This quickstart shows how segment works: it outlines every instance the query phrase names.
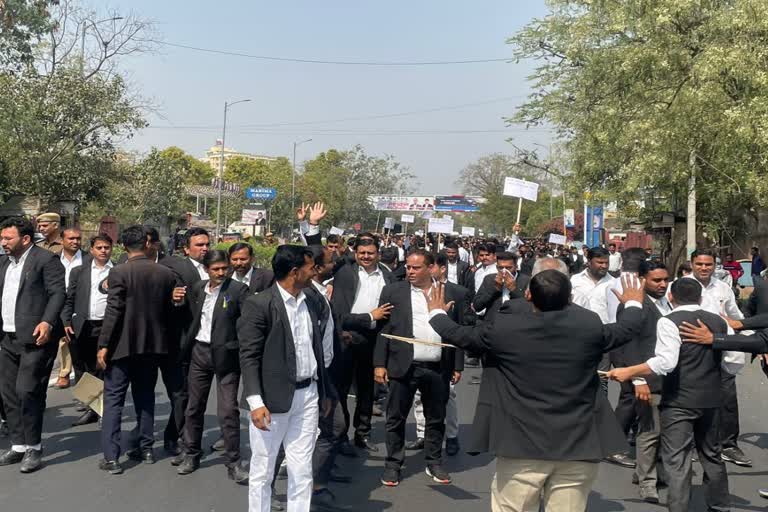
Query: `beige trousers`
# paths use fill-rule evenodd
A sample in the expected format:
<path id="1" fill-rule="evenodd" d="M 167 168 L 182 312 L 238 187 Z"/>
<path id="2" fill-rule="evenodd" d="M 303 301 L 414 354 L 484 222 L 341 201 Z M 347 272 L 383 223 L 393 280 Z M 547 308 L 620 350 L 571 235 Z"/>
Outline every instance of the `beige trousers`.
<path id="1" fill-rule="evenodd" d="M 70 351 L 66 337 L 60 339 L 59 344 L 59 371 L 58 378 L 69 378 L 72 370 L 73 363 Z"/>
<path id="2" fill-rule="evenodd" d="M 598 463 L 578 461 L 555 461 L 516 459 L 498 457 L 496 472 L 491 486 L 492 500 L 491 512 L 539 512 L 541 502 L 545 512 L 585 512 L 588 496 L 598 472 Z"/>

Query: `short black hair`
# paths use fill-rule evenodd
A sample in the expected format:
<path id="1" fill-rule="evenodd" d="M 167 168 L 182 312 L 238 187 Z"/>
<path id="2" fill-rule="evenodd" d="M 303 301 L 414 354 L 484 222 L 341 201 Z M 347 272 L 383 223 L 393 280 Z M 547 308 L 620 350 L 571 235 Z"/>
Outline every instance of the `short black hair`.
<path id="1" fill-rule="evenodd" d="M 314 263 L 314 256 L 311 250 L 303 246 L 289 245 L 280 245 L 277 249 L 272 259 L 272 266 L 275 278 L 278 281 L 284 279 L 293 269 L 303 267 L 306 262 L 306 258 L 310 258 Z"/>
<path id="2" fill-rule="evenodd" d="M 228 253 L 230 257 L 236 252 L 244 249 L 248 250 L 250 256 L 254 256 L 254 250 L 252 246 L 248 243 L 244 242 L 237 242 L 228 248 Z"/>
<path id="3" fill-rule="evenodd" d="M 147 242 L 149 241 L 146 226 L 138 225 L 132 225 L 123 230 L 120 235 L 120 243 L 129 251 L 143 251 Z"/>
<path id="4" fill-rule="evenodd" d="M 684 276 L 684 272 L 692 273 L 692 267 L 691 262 L 687 261 L 684 261 L 684 262 L 680 264 L 677 270 L 676 276 L 678 279 Z"/>
<path id="5" fill-rule="evenodd" d="M 496 252 L 496 246 L 493 242 L 489 242 L 487 243 L 483 243 L 478 245 L 477 249 L 478 253 L 481 252 L 486 252 L 491 254 L 495 254 Z"/>
<path id="6" fill-rule="evenodd" d="M 187 249 L 190 245 L 192 237 L 205 235 L 210 241 L 210 235 L 208 231 L 201 227 L 193 227 L 186 231 L 185 236 L 184 244 Z"/>
<path id="7" fill-rule="evenodd" d="M 534 306 L 541 311 L 555 311 L 564 309 L 568 305 L 571 294 L 571 284 L 569 278 L 557 270 L 543 270 L 531 278 L 529 285 L 529 289 Z"/>
<path id="8" fill-rule="evenodd" d="M 615 249 L 616 245 L 615 243 L 611 243 L 610 245 L 609 243 L 609 248 L 612 247 L 614 247 Z"/>
<path id="9" fill-rule="evenodd" d="M 640 264 L 638 271 L 639 276 L 643 277 L 653 271 L 658 270 L 664 270 L 668 272 L 668 269 L 665 264 L 659 261 L 647 261 L 643 260 Z"/>
<path id="10" fill-rule="evenodd" d="M 20 238 L 28 236 L 32 239 L 34 238 L 35 230 L 35 226 L 30 220 L 23 217 L 20 217 L 11 217 L 4 220 L 0 225 L 0 230 L 12 228 L 16 228 Z"/>
<path id="11" fill-rule="evenodd" d="M 224 250 L 209 250 L 205 255 L 202 262 L 204 267 L 208 268 L 213 264 L 223 262 L 229 264 L 229 254 Z"/>
<path id="12" fill-rule="evenodd" d="M 312 254 L 314 266 L 320 266 L 324 265 L 325 261 L 325 255 L 327 250 L 325 247 L 317 245 L 313 245 L 307 247 Z"/>
<path id="13" fill-rule="evenodd" d="M 355 242 L 354 247 L 354 251 L 357 252 L 358 248 L 363 247 L 373 246 L 378 253 L 379 247 L 375 240 L 368 238 L 360 238 L 358 237 Z"/>
<path id="14" fill-rule="evenodd" d="M 458 251 L 458 245 L 455 241 L 451 241 L 447 243 L 444 246 L 445 249 L 452 249 Z"/>
<path id="15" fill-rule="evenodd" d="M 343 241 L 342 237 L 336 234 L 329 234 L 326 239 L 326 243 L 342 244 L 344 242 Z"/>
<path id="16" fill-rule="evenodd" d="M 155 243 L 160 242 L 160 236 L 158 231 L 155 227 L 146 225 L 142 228 L 144 228 L 145 235 L 151 243 Z"/>
<path id="17" fill-rule="evenodd" d="M 76 227 L 67 227 L 69 228 L 65 228 L 61 231 L 62 235 L 63 235 L 68 232 L 76 232 L 81 234 L 82 236 L 82 232 L 80 228 Z"/>
<path id="18" fill-rule="evenodd" d="M 394 247 L 388 247 L 381 250 L 380 258 L 381 262 L 388 265 L 397 262 L 399 257 L 399 251 Z"/>
<path id="19" fill-rule="evenodd" d="M 693 262 L 697 257 L 702 256 L 707 256 L 713 258 L 715 261 L 717 257 L 714 250 L 705 248 L 700 248 L 702 249 L 697 249 L 692 252 L 691 257 L 691 262 Z"/>
<path id="20" fill-rule="evenodd" d="M 587 256 L 588 260 L 591 260 L 595 258 L 605 258 L 609 257 L 609 252 L 607 249 L 600 247 L 589 248 Z"/>
<path id="21" fill-rule="evenodd" d="M 507 251 L 501 251 L 496 254 L 497 260 L 506 261 L 512 261 L 517 262 L 516 256 L 511 252 Z"/>
<path id="22" fill-rule="evenodd" d="M 99 233 L 91 238 L 89 242 L 91 248 L 98 242 L 106 242 L 111 246 L 115 244 L 112 239 L 108 234 L 104 233 Z"/>
<path id="23" fill-rule="evenodd" d="M 416 248 L 408 252 L 408 257 L 413 256 L 422 256 L 424 259 L 426 265 L 431 265 L 435 263 L 435 258 L 432 253 L 420 248 Z"/>
<path id="24" fill-rule="evenodd" d="M 622 254 L 622 270 L 628 272 L 639 272 L 640 270 L 641 263 L 646 260 L 646 254 L 643 248 L 636 247 L 637 248 L 626 249 Z"/>
<path id="25" fill-rule="evenodd" d="M 435 264 L 439 266 L 440 267 L 447 267 L 448 265 L 448 259 L 447 255 L 443 252 L 439 252 L 435 257 Z"/>
<path id="26" fill-rule="evenodd" d="M 700 303 L 702 292 L 702 286 L 697 280 L 688 277 L 684 277 L 674 281 L 671 286 L 671 294 L 675 301 L 679 305 L 695 305 Z"/>

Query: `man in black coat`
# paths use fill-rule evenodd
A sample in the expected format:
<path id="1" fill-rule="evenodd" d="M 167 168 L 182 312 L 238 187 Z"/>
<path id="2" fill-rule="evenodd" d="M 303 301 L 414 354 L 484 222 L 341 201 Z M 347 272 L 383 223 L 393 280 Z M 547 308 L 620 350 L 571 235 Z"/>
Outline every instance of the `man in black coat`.
<path id="1" fill-rule="evenodd" d="M 434 286 L 433 275 L 435 260 L 431 253 L 418 249 L 410 252 L 406 260 L 407 282 L 391 284 L 384 288 L 379 302 L 393 306 L 390 318 L 384 321 L 376 343 L 373 362 L 376 382 L 389 384 L 390 391 L 386 414 L 386 436 L 387 454 L 382 482 L 386 486 L 399 486 L 401 469 L 405 459 L 405 424 L 417 390 L 421 392 L 425 419 L 425 457 L 428 476 L 438 483 L 448 484 L 452 479 L 442 466 L 442 448 L 445 432 L 446 405 L 448 401 L 451 381 L 458 382 L 463 368 L 464 352 L 451 348 L 408 343 L 387 338 L 383 334 L 440 342 L 440 337 L 429 327 L 429 314 L 425 296 Z M 450 299 L 466 305 L 469 291 L 458 286 L 446 288 Z M 460 321 L 457 307 L 450 314 L 455 321 Z"/>
<path id="2" fill-rule="evenodd" d="M 240 484 L 246 484 L 249 473 L 241 466 L 239 413 L 237 396 L 240 377 L 239 360 L 239 347 L 236 324 L 240 316 L 241 305 L 249 295 L 247 286 L 226 277 L 229 271 L 229 261 L 227 251 L 214 250 L 207 253 L 203 259 L 203 263 L 211 279 L 194 284 L 185 298 L 193 313 L 192 325 L 181 347 L 182 358 L 190 360 L 188 383 L 189 397 L 183 434 L 184 458 L 177 471 L 181 475 L 191 474 L 199 468 L 202 451 L 201 445 L 208 397 L 214 376 L 217 382 L 217 414 L 223 435 L 227 470 L 229 478 Z"/>
<path id="3" fill-rule="evenodd" d="M 492 487 L 492 505 L 499 510 L 537 510 L 542 499 L 546 510 L 584 511 L 591 486 L 597 475 L 598 460 L 617 449 L 606 445 L 606 437 L 622 437 L 618 425 L 602 425 L 597 421 L 599 380 L 597 369 L 603 353 L 628 342 L 641 326 L 643 293 L 640 284 L 627 281 L 620 300 L 631 307 L 620 323 L 604 326 L 596 314 L 570 304 L 571 287 L 567 277 L 555 270 L 545 270 L 531 279 L 526 296 L 533 304 L 534 312 L 518 313 L 502 307 L 493 323 L 474 328 L 460 326 L 440 312 L 450 310 L 441 287 L 429 300 L 432 327 L 445 342 L 486 355 L 494 364 L 486 366 L 476 409 L 470 453 L 490 452 L 496 455 L 497 468 Z M 612 436 L 606 436 L 608 427 L 614 431 Z"/>
<path id="4" fill-rule="evenodd" d="M 183 431 L 188 398 L 187 379 L 189 367 L 189 359 L 173 352 L 163 361 L 163 365 L 160 369 L 165 388 L 171 402 L 171 412 L 164 433 L 164 448 L 167 453 L 177 457 L 171 463 L 178 466 L 182 460 L 179 440 Z M 188 290 L 197 283 L 209 279 L 202 261 L 209 249 L 210 238 L 208 233 L 204 228 L 194 227 L 186 231 L 183 249 L 187 257 L 170 256 L 157 261 L 174 272 L 179 286 Z M 171 334 L 175 338 L 172 347 L 180 347 L 182 340 L 189 335 L 193 318 L 189 303 L 184 303 L 175 310 L 174 328 Z"/>
<path id="5" fill-rule="evenodd" d="M 235 281 L 245 285 L 248 289 L 250 294 L 257 294 L 271 287 L 274 282 L 274 275 L 272 271 L 268 269 L 264 269 L 254 266 L 254 249 L 250 244 L 242 242 L 237 242 L 230 247 L 228 251 L 232 270 L 231 278 Z"/>
<path id="6" fill-rule="evenodd" d="M 0 294 L 2 298 L 0 309 L 0 391 L 11 437 L 11 448 L 0 453 L 0 466 L 21 463 L 20 472 L 29 473 L 42 468 L 42 452 L 41 439 L 48 381 L 57 351 L 57 340 L 64 334 L 59 317 L 65 301 L 64 268 L 58 256 L 33 245 L 34 227 L 28 220 L 20 218 L 8 218 L 0 224 L 0 242 L 6 255 L 0 262 Z"/>
<path id="7" fill-rule="evenodd" d="M 475 311 L 484 312 L 483 321 L 492 322 L 501 306 L 504 302 L 522 297 L 530 279 L 528 275 L 518 272 L 515 256 L 509 252 L 499 252 L 496 264 L 498 272 L 485 277 L 481 286 L 474 297 L 473 304 Z"/>
<path id="8" fill-rule="evenodd" d="M 81 266 L 75 268 L 71 271 L 66 301 L 61 316 L 69 342 L 73 362 L 77 374 L 88 373 L 103 380 L 103 373 L 96 365 L 97 347 L 106 307 L 107 295 L 101 289 L 100 285 L 107 278 L 113 265 L 110 259 L 114 243 L 108 234 L 98 234 L 90 240 L 90 258 Z M 98 422 L 98 414 L 89 407 L 73 424 L 73 427 Z"/>
<path id="9" fill-rule="evenodd" d="M 459 257 L 459 248 L 457 242 L 451 241 L 445 244 L 444 251 L 447 257 L 447 276 L 448 282 L 461 286 L 468 289 L 475 290 L 471 280 L 472 274 L 469 273 L 469 263 L 462 261 Z"/>
<path id="10" fill-rule="evenodd" d="M 355 446 L 374 452 L 378 451 L 377 447 L 369 442 L 374 398 L 373 363 L 373 352 L 376 341 L 377 327 L 376 322 L 388 316 L 388 308 L 386 304 L 379 307 L 380 294 L 384 286 L 394 281 L 390 272 L 379 264 L 379 247 L 374 240 L 361 236 L 356 240 L 355 251 L 357 262 L 343 266 L 335 275 L 331 302 L 335 325 L 342 343 L 341 352 L 336 354 L 332 368 L 347 426 L 342 438 L 341 452 L 346 455 L 355 454 L 346 440 L 350 422 L 350 413 L 347 406 L 347 397 L 353 382 L 355 386 L 356 406 L 352 423 L 355 429 L 354 440 Z"/>
<path id="11" fill-rule="evenodd" d="M 126 394 L 130 385 L 139 424 L 139 448 L 130 452 L 129 457 L 153 463 L 155 385 L 159 367 L 169 355 L 179 353 L 172 333 L 173 301 L 183 299 L 183 289 L 174 289 L 176 281 L 173 271 L 147 258 L 153 251 L 149 234 L 143 226 L 131 226 L 121 232 L 121 241 L 129 255 L 127 262 L 112 269 L 109 274 L 107 305 L 98 342 L 97 365 L 104 373 L 104 394 L 102 440 L 104 458 L 99 464 L 100 469 L 116 474 L 123 473 L 119 460 L 121 452 L 121 421 Z"/>
<path id="12" fill-rule="evenodd" d="M 275 463 L 281 444 L 285 449 L 289 482 L 288 495 L 288 510 L 309 510 L 312 497 L 312 454 L 316 441 L 321 403 L 326 415 L 335 392 L 329 381 L 326 368 L 333 354 L 333 332 L 327 328 L 323 332 L 321 318 L 326 307 L 316 295 L 304 293 L 316 272 L 312 252 L 301 246 L 284 245 L 277 248 L 273 261 L 276 284 L 268 290 L 250 297 L 244 303 L 238 325 L 238 337 L 240 345 L 240 364 L 246 400 L 250 409 L 250 444 L 252 452 L 249 489 L 249 511 L 258 512 L 269 508 Z"/>

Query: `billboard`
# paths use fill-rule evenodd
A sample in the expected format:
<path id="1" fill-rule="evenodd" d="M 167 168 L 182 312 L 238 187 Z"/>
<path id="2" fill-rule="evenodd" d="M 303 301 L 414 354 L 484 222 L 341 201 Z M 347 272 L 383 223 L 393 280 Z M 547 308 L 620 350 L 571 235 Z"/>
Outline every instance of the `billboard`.
<path id="1" fill-rule="evenodd" d="M 434 201 L 434 206 L 436 211 L 467 212 L 475 212 L 479 211 L 479 198 L 464 196 L 435 196 Z"/>
<path id="2" fill-rule="evenodd" d="M 434 204 L 435 200 L 434 196 L 368 196 L 376 210 L 385 211 L 430 211 L 434 210 Z"/>

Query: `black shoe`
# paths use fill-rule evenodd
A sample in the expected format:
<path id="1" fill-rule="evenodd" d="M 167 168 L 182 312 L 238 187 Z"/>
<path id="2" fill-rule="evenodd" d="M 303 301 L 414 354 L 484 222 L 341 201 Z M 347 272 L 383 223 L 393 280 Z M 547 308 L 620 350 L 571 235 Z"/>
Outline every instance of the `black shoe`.
<path id="1" fill-rule="evenodd" d="M 385 468 L 384 472 L 380 480 L 383 485 L 390 487 L 395 487 L 399 485 L 400 481 L 400 471 L 396 469 L 392 468 Z"/>
<path id="2" fill-rule="evenodd" d="M 639 485 L 639 478 L 637 474 L 638 473 L 633 473 L 632 480 L 632 484 L 635 485 Z"/>
<path id="3" fill-rule="evenodd" d="M 370 442 L 369 438 L 365 437 L 356 437 L 354 443 L 356 447 L 360 448 L 365 449 L 370 452 L 374 452 L 374 453 L 379 451 L 378 447 L 377 447 Z"/>
<path id="4" fill-rule="evenodd" d="M 358 453 L 350 443 L 348 439 L 346 439 L 340 443 L 338 447 L 338 453 L 343 456 L 348 457 L 358 457 Z"/>
<path id="5" fill-rule="evenodd" d="M 185 454 L 184 453 L 180 453 L 171 459 L 171 465 L 175 467 L 180 466 L 183 462 L 185 458 Z"/>
<path id="6" fill-rule="evenodd" d="M 25 453 L 21 452 L 16 452 L 10 449 L 5 451 L 0 454 L 0 466 L 4 466 L 9 465 L 21 463 L 24 458 Z"/>
<path id="7" fill-rule="evenodd" d="M 237 484 L 242 485 L 248 485 L 249 481 L 249 471 L 239 463 L 232 464 L 227 467 L 228 473 L 228 478 L 232 480 Z"/>
<path id="8" fill-rule="evenodd" d="M 611 456 L 607 457 L 602 460 L 624 467 L 631 468 L 635 468 L 636 464 L 635 460 L 631 458 L 628 454 L 625 453 L 615 454 Z"/>
<path id="9" fill-rule="evenodd" d="M 7 437 L 9 434 L 9 428 L 7 422 L 3 420 L 0 420 L 0 437 Z"/>
<path id="10" fill-rule="evenodd" d="M 331 511 L 336 512 L 351 511 L 351 508 L 337 504 L 335 496 L 328 488 L 321 488 L 323 489 L 314 490 L 312 495 L 310 509 L 312 512 L 316 511 L 320 512 Z"/>
<path id="11" fill-rule="evenodd" d="M 732 463 L 739 466 L 748 467 L 752 467 L 752 461 L 745 455 L 741 449 L 737 447 L 727 448 L 722 450 L 721 457 L 723 461 Z"/>
<path id="12" fill-rule="evenodd" d="M 372 415 L 377 417 L 381 417 L 385 415 L 380 405 L 376 403 L 374 403 L 372 410 Z"/>
<path id="13" fill-rule="evenodd" d="M 182 462 L 178 467 L 177 474 L 182 475 L 187 475 L 192 473 L 198 469 L 200 465 L 200 459 L 196 457 L 189 456 L 185 456 Z"/>
<path id="14" fill-rule="evenodd" d="M 454 456 L 458 454 L 460 450 L 460 444 L 458 438 L 454 437 L 455 438 L 447 438 L 446 440 L 445 451 L 448 456 Z"/>
<path id="15" fill-rule="evenodd" d="M 332 469 L 329 475 L 329 481 L 336 483 L 348 484 L 352 482 L 352 477 L 338 473 Z"/>
<path id="16" fill-rule="evenodd" d="M 177 441 L 164 441 L 164 449 L 167 455 L 176 456 L 181 454 L 181 450 Z"/>
<path id="17" fill-rule="evenodd" d="M 211 452 L 220 452 L 224 451 L 226 446 L 224 439 L 222 435 L 211 447 Z"/>
<path id="18" fill-rule="evenodd" d="M 130 459 L 136 461 L 143 462 L 146 464 L 154 464 L 156 460 L 154 454 L 153 450 L 151 448 L 145 449 L 134 448 L 126 452 L 126 456 Z"/>
<path id="19" fill-rule="evenodd" d="M 72 423 L 72 426 L 81 426 L 94 423 L 97 423 L 99 419 L 99 415 L 94 411 L 89 409 L 83 413 L 79 418 Z"/>
<path id="20" fill-rule="evenodd" d="M 106 471 L 113 475 L 119 475 L 123 473 L 123 469 L 118 461 L 107 461 L 102 458 L 98 466 L 100 470 Z"/>
<path id="21" fill-rule="evenodd" d="M 286 509 L 285 508 L 281 502 L 279 501 L 273 496 L 272 498 L 271 496 L 271 511 L 276 512 L 282 512 Z"/>
<path id="22" fill-rule="evenodd" d="M 427 466 L 425 472 L 434 482 L 447 485 L 451 483 L 451 478 L 448 472 L 443 469 L 441 465 L 437 464 L 432 464 Z"/>
<path id="23" fill-rule="evenodd" d="M 34 472 L 38 470 L 43 467 L 42 458 L 42 450 L 28 449 L 25 453 L 19 469 L 21 473 L 30 473 Z"/>
<path id="24" fill-rule="evenodd" d="M 424 438 L 416 438 L 416 439 L 405 444 L 404 449 L 410 451 L 414 451 L 423 450 L 425 445 Z"/>

